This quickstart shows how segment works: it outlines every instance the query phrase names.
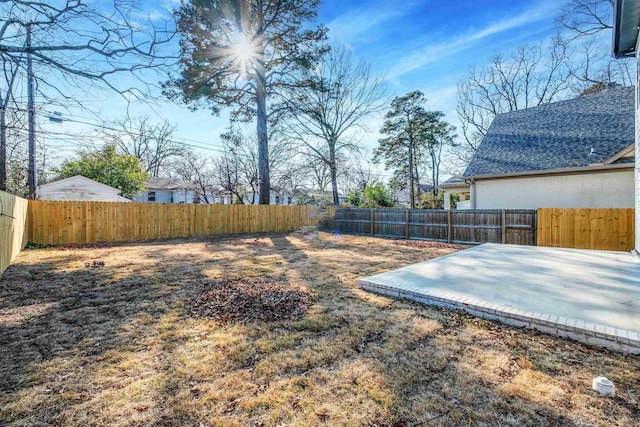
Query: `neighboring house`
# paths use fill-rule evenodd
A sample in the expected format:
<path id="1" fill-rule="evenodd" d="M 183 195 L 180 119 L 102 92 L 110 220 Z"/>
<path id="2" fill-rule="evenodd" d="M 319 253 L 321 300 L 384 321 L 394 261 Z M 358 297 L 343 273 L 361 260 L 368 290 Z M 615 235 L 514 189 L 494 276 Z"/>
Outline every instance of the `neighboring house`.
<path id="1" fill-rule="evenodd" d="M 134 201 L 139 202 L 172 203 L 180 204 L 191 203 L 200 203 L 200 198 L 196 191 L 196 186 L 190 182 L 173 178 L 150 178 L 145 185 L 145 190 L 139 195 L 134 198 Z"/>
<path id="2" fill-rule="evenodd" d="M 288 192 L 277 192 L 273 190 L 270 193 L 270 205 L 295 205 L 297 202 L 297 198 L 292 194 Z M 244 199 L 244 204 L 259 204 L 259 200 L 260 194 L 258 193 L 248 192 Z"/>
<path id="3" fill-rule="evenodd" d="M 640 0 L 616 0 L 614 8 L 614 23 L 613 54 L 617 58 L 633 57 L 640 68 L 639 30 L 640 26 Z M 635 249 L 636 253 L 640 252 L 640 119 L 640 73 L 636 73 L 636 100 L 635 121 L 636 125 L 635 138 L 635 181 L 634 185 L 635 189 L 635 212 L 636 218 Z"/>
<path id="4" fill-rule="evenodd" d="M 270 205 L 297 205 L 300 200 L 304 203 L 304 200 L 315 199 L 317 204 L 331 203 L 332 197 L 331 193 L 326 193 L 310 191 L 301 191 L 294 194 L 287 192 L 279 192 L 275 190 L 272 190 L 270 196 Z M 255 205 L 259 204 L 259 193 L 249 192 L 243 199 L 244 204 L 251 205 Z M 223 194 L 220 203 L 225 204 L 229 204 L 236 198 L 228 194 Z M 339 203 L 346 203 L 347 197 L 339 194 Z"/>
<path id="5" fill-rule="evenodd" d="M 79 175 L 63 179 L 46 184 L 38 186 L 36 190 L 36 197 L 40 200 L 69 201 L 84 201 L 107 202 L 131 202 L 130 199 L 120 196 L 120 190 Z"/>
<path id="6" fill-rule="evenodd" d="M 277 193 L 273 191 L 270 194 L 270 205 L 293 205 L 297 204 L 297 197 L 289 193 Z M 243 198 L 243 204 L 248 205 L 259 205 L 259 193 L 249 192 Z M 220 200 L 219 203 L 224 204 L 232 204 L 236 199 L 236 195 L 225 194 L 220 196 Z"/>
<path id="7" fill-rule="evenodd" d="M 498 115 L 494 120 L 463 176 L 470 187 L 472 209 L 532 209 L 548 207 L 586 208 L 634 208 L 634 179 L 633 174 L 635 150 L 634 87 L 615 87 L 577 98 Z"/>
<path id="8" fill-rule="evenodd" d="M 444 191 L 444 210 L 452 210 L 451 196 L 455 195 L 459 195 L 459 200 L 454 208 L 459 210 L 470 209 L 471 205 L 470 196 L 470 184 L 466 182 L 464 177 L 462 175 L 456 174 L 443 183 L 439 185 L 439 189 Z"/>

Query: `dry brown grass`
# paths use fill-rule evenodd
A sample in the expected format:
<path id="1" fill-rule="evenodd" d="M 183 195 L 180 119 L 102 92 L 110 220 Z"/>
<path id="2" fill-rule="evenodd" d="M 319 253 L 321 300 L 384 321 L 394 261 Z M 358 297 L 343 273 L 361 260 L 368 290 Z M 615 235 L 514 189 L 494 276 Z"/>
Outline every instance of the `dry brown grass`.
<path id="1" fill-rule="evenodd" d="M 59 425 L 292 426 L 533 425 L 639 425 L 640 358 L 614 354 L 562 340 L 505 327 L 457 313 L 420 306 L 367 293 L 357 288 L 358 278 L 449 253 L 455 249 L 443 247 L 405 247 L 390 240 L 344 236 L 308 231 L 282 235 L 163 242 L 106 247 L 32 250 L 23 253 L 0 281 L 0 425 Z M 233 323 L 225 325 L 191 315 L 191 302 L 215 280 L 249 278 L 278 278 L 315 294 L 316 301 L 304 318 L 265 323 Z M 619 387 L 616 398 L 601 398 L 590 390 L 590 381 L 596 375 L 607 375 Z"/>

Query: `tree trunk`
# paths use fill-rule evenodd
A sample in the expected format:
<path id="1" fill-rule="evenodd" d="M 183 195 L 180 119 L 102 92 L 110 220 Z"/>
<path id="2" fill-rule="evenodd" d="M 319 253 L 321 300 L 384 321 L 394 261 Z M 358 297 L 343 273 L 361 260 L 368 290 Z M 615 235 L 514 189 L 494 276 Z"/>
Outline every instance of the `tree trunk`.
<path id="1" fill-rule="evenodd" d="M 409 153 L 409 157 L 408 161 L 409 163 L 409 174 L 410 196 L 410 205 L 411 209 L 415 209 L 415 203 L 414 180 L 414 172 L 413 165 L 414 167 L 413 150 L 413 142 L 410 136 Z"/>
<path id="2" fill-rule="evenodd" d="M 6 191 L 7 187 L 7 150 L 6 117 L 6 113 L 4 109 L 0 112 L 0 190 Z"/>
<path id="3" fill-rule="evenodd" d="M 421 193 L 420 182 L 419 169 L 417 164 L 414 169 L 415 169 L 415 178 L 417 193 L 417 203 L 419 206 L 421 199 Z M 415 146 L 414 149 L 414 154 L 413 158 L 415 159 L 416 158 L 415 151 Z"/>
<path id="4" fill-rule="evenodd" d="M 266 100 L 267 96 L 266 85 L 266 73 L 264 63 L 264 50 L 258 54 L 256 69 L 256 80 L 257 122 L 258 154 L 259 186 L 260 189 L 259 204 L 264 205 L 270 204 L 270 182 L 269 159 L 268 133 L 267 124 L 267 105 Z"/>
<path id="5" fill-rule="evenodd" d="M 432 167 L 433 193 L 436 197 L 437 196 L 439 191 L 438 189 L 439 183 L 439 164 L 437 161 L 436 155 L 434 151 L 433 150 L 431 154 L 432 160 Z"/>
<path id="6" fill-rule="evenodd" d="M 339 197 L 337 181 L 337 168 L 335 154 L 334 150 L 332 148 L 330 156 L 331 165 L 330 163 L 331 182 L 332 184 L 333 204 L 336 206 L 339 206 Z"/>

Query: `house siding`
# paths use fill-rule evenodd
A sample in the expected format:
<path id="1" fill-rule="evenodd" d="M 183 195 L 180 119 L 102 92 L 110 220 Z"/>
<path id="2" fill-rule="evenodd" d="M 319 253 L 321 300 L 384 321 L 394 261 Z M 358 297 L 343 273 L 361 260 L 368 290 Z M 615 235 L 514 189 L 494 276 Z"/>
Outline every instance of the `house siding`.
<path id="1" fill-rule="evenodd" d="M 120 191 L 116 189 L 110 189 L 109 187 L 94 183 L 90 180 L 77 177 L 70 178 L 54 182 L 38 187 L 37 192 L 37 198 L 41 200 L 64 201 L 85 201 L 114 202 L 129 201 L 119 196 Z"/>
<path id="2" fill-rule="evenodd" d="M 285 193 L 275 193 L 273 190 L 270 194 L 270 205 L 295 205 L 297 202 L 297 198 L 291 194 Z M 244 204 L 248 204 L 250 205 L 259 203 L 259 193 L 248 192 L 244 199 Z"/>
<path id="3" fill-rule="evenodd" d="M 635 152 L 636 156 L 635 161 L 635 213 L 636 217 L 635 230 L 635 245 L 636 251 L 640 252 L 640 37 L 638 37 L 636 48 L 636 55 L 637 69 L 636 73 L 635 121 L 635 137 L 636 147 Z"/>
<path id="4" fill-rule="evenodd" d="M 532 209 L 552 207 L 559 208 L 634 208 L 634 175 L 632 169 L 623 171 L 575 174 L 571 175 L 554 175 L 531 177 L 518 177 L 502 179 L 477 180 L 475 187 L 475 209 Z"/>
<path id="5" fill-rule="evenodd" d="M 177 203 L 175 204 L 194 203 L 196 195 L 194 191 L 188 190 L 146 190 L 138 196 L 134 198 L 134 201 L 139 202 L 164 203 Z M 155 201 L 149 201 L 149 192 L 155 192 Z"/>

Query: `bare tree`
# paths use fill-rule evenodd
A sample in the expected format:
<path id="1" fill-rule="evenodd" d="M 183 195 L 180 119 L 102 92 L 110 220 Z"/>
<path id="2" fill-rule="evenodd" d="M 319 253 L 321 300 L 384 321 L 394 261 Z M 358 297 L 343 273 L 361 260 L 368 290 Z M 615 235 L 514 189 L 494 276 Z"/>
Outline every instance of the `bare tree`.
<path id="1" fill-rule="evenodd" d="M 382 76 L 373 75 L 369 64 L 364 61 L 355 62 L 349 50 L 344 47 L 337 47 L 328 52 L 317 67 L 302 74 L 296 88 L 289 94 L 286 115 L 289 133 L 316 159 L 326 163 L 330 171 L 334 205 L 339 205 L 338 183 L 339 165 L 338 161 L 341 154 L 359 150 L 354 131 L 366 129 L 368 118 L 384 109 L 385 89 Z"/>
<path id="2" fill-rule="evenodd" d="M 165 172 L 170 161 L 185 154 L 186 150 L 184 146 L 175 142 L 174 137 L 176 126 L 166 121 L 160 124 L 154 124 L 147 118 L 133 118 L 127 117 L 119 122 L 115 129 L 104 130 L 104 137 L 107 142 L 114 144 L 122 153 L 138 157 L 145 169 L 151 177 L 158 177 L 161 173 Z"/>
<path id="3" fill-rule="evenodd" d="M 450 147 L 457 148 L 457 144 L 454 142 L 457 136 L 455 133 L 456 128 L 443 120 L 444 114 L 440 112 L 432 112 L 427 117 L 428 122 L 425 128 L 426 149 L 430 163 L 429 167 L 431 174 L 432 193 L 437 196 L 439 189 L 440 177 L 443 151 L 445 147 Z"/>
<path id="4" fill-rule="evenodd" d="M 567 49 L 571 51 L 572 66 L 571 73 L 571 85 L 574 93 L 582 94 L 595 87 L 604 88 L 617 85 L 632 86 L 635 82 L 634 60 L 617 60 L 611 57 L 609 46 L 597 38 L 585 38 L 580 40 L 566 41 Z"/>
<path id="5" fill-rule="evenodd" d="M 508 56 L 497 54 L 488 65 L 481 67 L 472 67 L 462 81 L 458 84 L 457 103 L 457 112 L 461 123 L 463 142 L 456 154 L 464 160 L 468 160 L 477 148 L 492 122 L 495 115 L 548 103 L 564 98 L 570 94 L 570 78 L 574 72 L 572 68 L 566 45 L 558 38 L 554 38 L 550 43 L 543 43 L 532 46 L 523 46 Z"/>
<path id="6" fill-rule="evenodd" d="M 182 179 L 194 184 L 197 188 L 196 192 L 201 202 L 208 204 L 216 203 L 217 188 L 217 184 L 221 175 L 216 175 L 214 168 L 216 164 L 215 160 L 207 157 L 198 155 L 192 152 L 187 151 L 182 154 L 174 166 L 175 173 Z"/>
<path id="7" fill-rule="evenodd" d="M 71 0 L 58 2 L 25 0 L 2 0 L 0 7 L 0 60 L 16 62 L 25 54 L 31 54 L 37 72 L 35 77 L 42 93 L 46 93 L 44 87 L 66 99 L 71 98 L 70 93 L 64 91 L 64 83 L 76 87 L 90 88 L 95 86 L 111 89 L 123 94 L 140 94 L 140 87 L 149 88 L 147 72 L 152 69 L 161 69 L 175 61 L 176 55 L 171 53 L 172 40 L 175 36 L 175 28 L 170 12 L 165 19 L 145 17 L 146 12 L 138 0 L 114 0 L 97 2 L 78 0 Z M 122 78 L 123 73 L 136 79 L 140 85 L 135 87 L 127 87 Z M 27 27 L 31 29 L 33 41 L 29 48 L 25 41 Z"/>
<path id="8" fill-rule="evenodd" d="M 19 58 L 13 61 L 3 61 L 2 70 L 3 83 L 0 87 L 0 190 L 7 191 L 7 156 L 9 143 L 8 138 L 9 126 L 15 126 L 19 121 L 19 115 L 18 104 L 15 98 L 15 91 L 16 81 L 19 75 L 21 59 Z"/>
<path id="9" fill-rule="evenodd" d="M 556 22 L 567 38 L 563 43 L 572 51 L 571 56 L 575 64 L 573 78 L 576 93 L 581 93 L 592 88 L 601 88 L 613 85 L 633 85 L 635 81 L 635 65 L 633 59 L 619 60 L 612 58 L 608 41 L 611 37 L 611 33 L 613 26 L 613 18 L 614 0 L 567 0 Z"/>
<path id="10" fill-rule="evenodd" d="M 221 137 L 225 148 L 225 153 L 222 157 L 229 157 L 229 164 L 238 167 L 238 178 L 246 192 L 246 201 L 251 204 L 260 203 L 262 184 L 260 180 L 260 160 L 259 145 L 255 137 L 246 135 L 239 126 L 232 125 Z M 270 136 L 269 144 L 270 148 L 269 165 L 271 180 L 282 185 L 284 174 L 291 175 L 291 170 L 287 165 L 291 159 L 291 147 L 287 140 L 282 138 L 275 127 Z"/>
<path id="11" fill-rule="evenodd" d="M 317 190 L 322 193 L 328 193 L 331 186 L 331 171 L 329 163 L 325 159 L 329 156 L 325 154 L 318 155 L 318 151 L 322 153 L 322 149 L 320 146 L 313 149 L 303 147 L 299 147 L 297 151 L 300 155 L 300 160 L 302 163 L 303 167 L 307 172 L 307 179 L 310 189 Z"/>
<path id="12" fill-rule="evenodd" d="M 159 71 L 177 60 L 177 55 L 170 52 L 174 47 L 175 27 L 171 13 L 167 12 L 165 19 L 157 17 L 151 18 L 139 0 L 119 0 L 101 1 L 69 0 L 65 1 L 1 0 L 0 5 L 0 56 L 6 71 L 7 63 L 14 67 L 11 72 L 19 79 L 14 84 L 23 84 L 25 80 L 34 87 L 40 98 L 50 102 L 56 97 L 64 99 L 67 104 L 71 102 L 84 109 L 87 105 L 74 95 L 79 89 L 83 92 L 111 90 L 123 95 L 123 99 L 129 100 L 133 97 L 145 100 L 151 99 L 150 73 Z M 35 173 L 30 173 L 31 193 L 35 190 Z M 11 97 L 3 96 L 2 104 Z M 4 151 L 0 148 L 0 157 L 4 157 Z M 5 175 L 0 169 L 0 177 Z M 0 158 L 0 163 L 7 163 Z"/>
<path id="13" fill-rule="evenodd" d="M 355 190 L 362 194 L 368 185 L 380 183 L 378 176 L 373 171 L 370 164 L 364 162 L 359 159 L 352 159 L 344 168 L 344 172 L 341 178 L 342 187 L 345 194 Z"/>
<path id="14" fill-rule="evenodd" d="M 601 32 L 611 30 L 613 25 L 613 14 L 614 0 L 569 0 L 563 7 L 560 15 L 557 19 L 558 24 L 562 27 L 569 30 L 574 37 L 588 36 L 592 36 Z"/>
<path id="15" fill-rule="evenodd" d="M 213 161 L 213 174 L 216 185 L 220 188 L 222 194 L 227 195 L 231 198 L 231 203 L 243 204 L 247 193 L 246 187 L 243 184 L 241 176 L 241 168 L 238 162 L 238 157 L 231 154 L 224 154 Z"/>

